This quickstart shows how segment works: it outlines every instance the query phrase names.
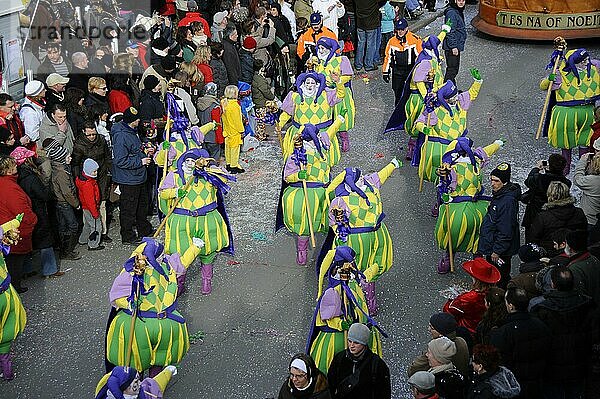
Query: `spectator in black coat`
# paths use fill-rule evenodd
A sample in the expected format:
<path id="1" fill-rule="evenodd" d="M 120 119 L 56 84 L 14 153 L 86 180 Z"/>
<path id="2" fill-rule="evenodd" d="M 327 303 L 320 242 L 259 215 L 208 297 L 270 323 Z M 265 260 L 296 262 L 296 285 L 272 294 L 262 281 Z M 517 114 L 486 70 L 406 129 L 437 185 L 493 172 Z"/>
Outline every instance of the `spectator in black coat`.
<path id="1" fill-rule="evenodd" d="M 574 289 L 574 279 L 571 270 L 565 267 L 556 267 L 551 270 L 551 279 L 554 290 L 544 295 L 544 300 L 532 308 L 531 312 L 547 325 L 551 334 L 551 344 L 546 349 L 548 356 L 544 385 L 544 393 L 547 397 L 582 398 L 586 382 L 585 380 L 590 360 L 593 318 L 596 306 L 591 298 L 581 294 Z"/>
<path id="2" fill-rule="evenodd" d="M 575 200 L 571 195 L 568 187 L 565 183 L 558 181 L 554 181 L 549 184 L 547 192 L 548 202 L 543 205 L 541 211 L 535 218 L 529 229 L 529 237 L 531 242 L 541 246 L 549 253 L 554 252 L 554 246 L 552 234 L 557 230 L 561 228 L 566 228 L 570 230 L 587 230 L 587 219 L 582 209 L 574 206 Z"/>
<path id="3" fill-rule="evenodd" d="M 88 94 L 84 102 L 85 106 L 89 108 L 96 104 L 102 104 L 108 106 L 108 88 L 107 83 L 105 79 L 100 77 L 92 76 L 88 82 Z"/>
<path id="4" fill-rule="evenodd" d="M 13 133 L 8 129 L 4 126 L 0 126 L 0 155 L 9 156 L 12 151 L 17 147 L 15 138 Z"/>
<path id="5" fill-rule="evenodd" d="M 520 235 L 518 219 L 519 209 L 519 201 L 521 194 L 521 187 L 517 184 L 510 182 L 511 170 L 510 165 L 506 163 L 500 163 L 491 173 L 490 179 L 492 188 L 492 199 L 481 225 L 478 251 L 487 257 L 488 262 L 494 264 L 501 273 L 501 279 L 497 285 L 502 288 L 506 288 L 506 285 L 510 279 L 511 263 L 512 256 L 517 253 L 520 246 Z"/>
<path id="6" fill-rule="evenodd" d="M 222 58 L 227 70 L 228 84 L 231 85 L 237 85 L 241 75 L 241 68 L 240 61 L 237 49 L 238 34 L 235 25 L 229 25 L 226 29 L 224 38 L 222 43 L 224 51 Z"/>
<path id="7" fill-rule="evenodd" d="M 73 66 L 69 74 L 69 81 L 67 85 L 68 88 L 75 87 L 87 93 L 87 85 L 90 77 L 89 66 L 89 60 L 86 54 L 82 52 L 77 52 L 72 55 Z"/>
<path id="8" fill-rule="evenodd" d="M 68 110 L 67 115 L 67 119 L 72 130 L 75 138 L 79 137 L 82 133 L 84 124 L 88 115 L 88 110 L 84 104 L 86 93 L 77 87 L 71 87 L 67 89 L 65 96 L 65 104 Z"/>
<path id="9" fill-rule="evenodd" d="M 500 356 L 496 348 L 491 345 L 478 344 L 474 347 L 472 364 L 475 372 L 471 383 L 466 392 L 466 399 L 487 399 L 516 398 L 519 394 L 520 390 L 520 386 L 513 373 L 506 367 L 500 366 Z"/>
<path id="10" fill-rule="evenodd" d="M 242 47 L 239 54 L 241 70 L 241 76 L 240 80 L 247 83 L 252 84 L 253 77 L 254 73 L 254 60 L 253 55 L 256 49 L 256 41 L 253 37 L 249 36 L 243 40 Z"/>
<path id="11" fill-rule="evenodd" d="M 143 82 L 145 88 L 141 91 L 139 115 L 141 121 L 148 121 L 154 119 L 162 119 L 165 114 L 165 109 L 161 99 L 161 86 L 158 78 L 153 75 L 147 75 Z"/>
<path id="12" fill-rule="evenodd" d="M 530 171 L 528 176 L 524 183 L 528 190 L 522 196 L 521 201 L 526 204 L 525 213 L 523 218 L 522 225 L 525 229 L 525 242 L 531 242 L 530 235 L 530 227 L 538 213 L 542 210 L 543 205 L 548 202 L 547 195 L 547 191 L 549 184 L 553 181 L 559 181 L 564 183 L 571 188 L 571 182 L 563 175 L 563 171 L 566 165 L 566 160 L 561 154 L 551 154 L 546 162 L 545 160 L 538 161 L 537 165 Z"/>
<path id="13" fill-rule="evenodd" d="M 361 399 L 366 398 L 391 399 L 391 389 L 389 368 L 383 360 L 369 349 L 368 344 L 371 332 L 366 325 L 359 323 L 354 323 L 348 331 L 348 349 L 338 352 L 331 361 L 327 376 L 332 398 Z M 340 384 L 345 378 L 351 376 L 358 369 L 362 370 L 358 374 L 358 382 L 350 391 L 346 392 L 347 386 Z"/>
<path id="14" fill-rule="evenodd" d="M 224 54 L 224 48 L 222 43 L 218 42 L 214 42 L 210 44 L 212 57 L 209 64 L 213 72 L 213 81 L 217 86 L 217 93 L 219 98 L 223 96 L 225 87 L 229 84 L 228 81 L 228 74 L 227 69 L 224 63 L 222 58 Z"/>
<path id="15" fill-rule="evenodd" d="M 498 349 L 501 355 L 501 364 L 511 370 L 521 385 L 521 398 L 542 398 L 542 389 L 550 343 L 550 332 L 543 322 L 528 313 L 529 299 L 526 292 L 523 288 L 512 287 L 507 289 L 505 296 L 505 303 L 508 313 L 502 325 L 491 333 L 490 343 Z"/>
<path id="16" fill-rule="evenodd" d="M 292 29 L 290 23 L 286 17 L 282 13 L 281 9 L 281 5 L 277 2 L 272 2 L 270 5 L 270 15 L 267 15 L 269 19 L 273 20 L 276 33 L 276 37 L 283 44 L 290 44 L 295 42 L 295 41 L 292 35 Z"/>

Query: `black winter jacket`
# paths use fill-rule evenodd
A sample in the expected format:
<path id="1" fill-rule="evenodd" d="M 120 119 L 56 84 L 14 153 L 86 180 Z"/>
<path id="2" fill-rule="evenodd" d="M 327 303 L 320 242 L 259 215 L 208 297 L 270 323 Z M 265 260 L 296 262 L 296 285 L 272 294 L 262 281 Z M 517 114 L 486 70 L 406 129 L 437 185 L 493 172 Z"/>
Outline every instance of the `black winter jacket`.
<path id="1" fill-rule="evenodd" d="M 88 158 L 90 158 L 97 162 L 99 166 L 97 177 L 101 198 L 104 201 L 108 199 L 111 181 L 109 176 L 112 166 L 112 154 L 104 137 L 98 134 L 94 141 L 90 141 L 86 136 L 82 134 L 75 140 L 72 155 L 72 159 L 71 163 L 74 176 L 80 176 L 82 171 L 84 161 Z"/>
<path id="2" fill-rule="evenodd" d="M 254 59 L 252 53 L 242 48 L 239 53 L 240 64 L 241 70 L 241 75 L 240 80 L 247 83 L 252 84 L 252 81 L 254 73 L 254 66 L 253 68 Z"/>
<path id="3" fill-rule="evenodd" d="M 303 391 L 299 391 L 292 387 L 290 380 L 286 379 L 279 392 L 278 399 L 331 399 L 331 395 L 329 389 L 326 377 L 319 371 L 317 376 L 313 378 L 311 385 Z"/>
<path id="4" fill-rule="evenodd" d="M 551 333 L 551 345 L 547 350 L 549 356 L 545 376 L 546 380 L 558 383 L 566 381 L 581 381 L 585 375 L 582 371 L 587 369 L 590 360 L 591 346 L 591 333 L 594 320 L 595 306 L 591 298 L 583 295 L 576 291 L 558 291 L 554 290 L 544 295 L 544 300 L 532 308 L 531 312 L 547 325 Z"/>
<path id="5" fill-rule="evenodd" d="M 541 321 L 527 312 L 515 312 L 507 315 L 503 325 L 492 331 L 490 343 L 498 349 L 501 355 L 501 364 L 511 370 L 521 385 L 522 393 L 524 398 L 542 397 L 540 389 L 545 372 L 547 359 L 551 342 L 550 332 L 547 326 Z"/>
<path id="6" fill-rule="evenodd" d="M 32 239 L 33 249 L 42 249 L 52 247 L 54 243 L 53 235 L 47 206 L 48 202 L 53 200 L 53 195 L 51 190 L 43 182 L 40 176 L 26 163 L 18 167 L 18 183 L 26 194 L 30 197 L 33 211 L 36 215 L 38 220 L 33 231 Z"/>
<path id="7" fill-rule="evenodd" d="M 332 398 L 341 398 L 342 396 L 335 393 L 340 391 L 340 384 L 344 379 L 352 374 L 356 363 L 356 367 L 364 366 L 360 373 L 359 382 L 353 390 L 347 395 L 342 397 L 346 399 L 391 399 L 391 394 L 390 375 L 388 367 L 382 359 L 367 347 L 361 359 L 355 361 L 349 351 L 345 350 L 337 353 L 332 360 L 327 376 Z M 369 362 L 369 364 L 364 364 L 365 362 Z M 375 373 L 373 377 L 373 369 Z"/>
<path id="8" fill-rule="evenodd" d="M 165 113 L 165 107 L 160 98 L 161 92 L 154 92 L 148 89 L 143 89 L 140 97 L 139 116 L 141 121 L 146 121 L 154 119 L 160 119 L 164 117 Z"/>
<path id="9" fill-rule="evenodd" d="M 479 247 L 478 251 L 482 254 L 487 255 L 495 253 L 501 256 L 510 256 L 516 254 L 520 246 L 520 235 L 518 219 L 519 207 L 519 201 L 521 193 L 520 185 L 509 182 L 499 190 L 493 193 L 492 199 L 488 207 L 487 213 L 483 220 L 480 230 Z"/>
<path id="10" fill-rule="evenodd" d="M 546 173 L 541 173 L 537 167 L 532 169 L 524 183 L 528 190 L 523 196 L 523 201 L 527 200 L 525 212 L 522 223 L 522 226 L 528 228 L 534 220 L 536 215 L 542 210 L 542 206 L 547 202 L 547 191 L 549 184 L 553 181 L 561 181 L 571 188 L 571 181 L 562 175 L 550 173 L 548 170 Z"/>
<path id="11" fill-rule="evenodd" d="M 463 399 L 465 391 L 467 385 L 467 381 L 463 375 L 455 368 L 451 368 L 434 374 L 435 376 L 435 381 L 436 391 L 441 398 L 448 399 Z"/>
<path id="12" fill-rule="evenodd" d="M 528 242 L 534 243 L 543 247 L 550 253 L 554 252 L 553 239 L 552 234 L 559 229 L 564 228 L 571 230 L 587 230 L 587 219 L 582 209 L 574 206 L 574 200 L 571 196 L 565 199 L 544 204 L 541 212 L 537 214 L 530 227 Z"/>
<path id="13" fill-rule="evenodd" d="M 222 59 L 225 65 L 227 70 L 228 84 L 237 86 L 239 80 L 241 76 L 241 71 L 240 60 L 236 46 L 227 36 L 222 42 L 224 51 Z"/>
<path id="14" fill-rule="evenodd" d="M 213 81 L 217 86 L 217 91 L 218 97 L 223 97 L 225 87 L 229 84 L 228 81 L 228 74 L 227 69 L 225 65 L 221 59 L 211 59 L 209 64 L 212 69 L 213 73 Z"/>
<path id="15" fill-rule="evenodd" d="M 466 395 L 466 399 L 486 399 L 513 398 L 518 396 L 520 391 L 519 383 L 515 378 L 511 371 L 504 367 L 500 367 L 495 373 L 486 372 L 480 375 L 474 375 Z"/>

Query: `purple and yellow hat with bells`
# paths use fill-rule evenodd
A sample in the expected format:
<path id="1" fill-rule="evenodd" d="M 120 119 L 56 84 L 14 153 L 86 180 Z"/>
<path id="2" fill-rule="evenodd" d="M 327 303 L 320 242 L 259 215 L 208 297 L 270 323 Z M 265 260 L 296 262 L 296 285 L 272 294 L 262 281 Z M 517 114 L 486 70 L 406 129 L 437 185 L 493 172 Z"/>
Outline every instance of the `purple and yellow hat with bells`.
<path id="1" fill-rule="evenodd" d="M 437 59 L 439 59 L 439 46 L 441 43 L 440 39 L 435 35 L 431 35 L 424 39 L 422 43 L 422 47 L 423 51 L 420 52 L 415 63 L 417 64 L 423 60 L 431 60 L 432 58 L 425 50 L 429 50 L 433 51 Z"/>
<path id="2" fill-rule="evenodd" d="M 339 43 L 337 40 L 331 39 L 333 38 L 322 36 L 324 37 L 319 38 L 317 42 L 317 47 L 322 46 L 330 50 L 331 51 L 325 63 L 326 64 L 329 62 L 332 57 L 334 57 L 340 48 Z"/>
<path id="3" fill-rule="evenodd" d="M 323 158 L 323 154 L 322 150 L 324 146 L 319 137 L 319 129 L 314 125 L 309 123 L 302 126 L 299 131 L 301 135 L 303 141 L 312 142 L 315 146 L 321 158 Z"/>
<path id="4" fill-rule="evenodd" d="M 438 90 L 437 95 L 437 100 L 442 106 L 448 110 L 450 116 L 453 116 L 453 112 L 447 101 L 449 99 L 457 95 L 458 94 L 458 90 L 454 82 L 449 80 Z"/>
<path id="5" fill-rule="evenodd" d="M 576 76 L 580 83 L 580 77 L 576 65 L 582 62 L 587 58 L 589 58 L 589 54 L 585 48 L 579 48 L 567 52 L 566 57 L 566 65 L 563 69 L 564 72 L 569 73 L 569 72 Z M 587 77 L 590 78 L 592 62 L 588 62 L 587 67 Z"/>
<path id="6" fill-rule="evenodd" d="M 326 78 L 323 74 L 315 72 L 306 72 L 299 75 L 296 80 L 296 86 L 299 96 L 300 94 L 301 101 L 304 101 L 303 91 L 301 86 L 303 85 L 307 78 L 311 78 L 315 80 L 319 86 L 317 92 L 315 96 L 314 103 L 316 103 L 318 98 L 325 89 L 326 85 Z"/>
<path id="7" fill-rule="evenodd" d="M 123 391 L 128 388 L 138 375 L 138 371 L 131 367 L 117 366 L 109 373 L 104 376 L 97 385 L 95 399 L 105 399 L 109 398 L 108 394 L 110 393 L 115 399 L 124 399 Z"/>

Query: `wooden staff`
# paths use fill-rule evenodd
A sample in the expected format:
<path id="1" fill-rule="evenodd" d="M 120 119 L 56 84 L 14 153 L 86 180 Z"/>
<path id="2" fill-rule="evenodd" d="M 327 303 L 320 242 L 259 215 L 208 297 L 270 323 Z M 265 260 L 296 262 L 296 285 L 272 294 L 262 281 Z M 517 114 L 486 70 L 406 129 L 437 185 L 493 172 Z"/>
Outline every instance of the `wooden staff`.
<path id="1" fill-rule="evenodd" d="M 453 274 L 454 270 L 454 266 L 453 249 L 451 237 L 451 230 L 450 209 L 449 207 L 450 199 L 449 197 L 447 202 L 446 200 L 445 206 L 446 204 L 446 219 L 448 238 L 448 248 L 450 260 L 450 270 Z"/>
<path id="2" fill-rule="evenodd" d="M 552 90 L 553 83 L 554 82 L 550 81 L 546 94 L 545 101 L 542 110 L 538 127 L 535 138 L 537 140 L 540 138 L 544 123 L 549 103 Z M 560 51 L 565 51 L 567 43 L 564 38 L 559 36 L 554 39 L 554 44 L 556 49 Z M 562 56 L 563 55 L 557 56 L 552 69 L 552 74 L 555 75 Z"/>
<path id="3" fill-rule="evenodd" d="M 137 300 L 139 299 L 141 287 L 138 285 L 136 292 L 134 294 L 134 308 L 132 313 L 130 327 L 128 345 L 126 356 L 125 367 L 130 367 L 130 364 L 132 352 L 135 324 L 137 316 L 138 306 Z M 136 259 L 134 265 L 134 271 L 135 276 L 143 276 L 145 272 L 146 264 L 146 257 L 141 254 L 136 254 Z"/>
<path id="4" fill-rule="evenodd" d="M 313 248 L 316 248 L 316 243 L 312 219 L 312 215 L 309 202 L 308 195 L 307 184 L 305 179 L 301 179 L 302 183 L 304 199 L 305 204 L 308 218 L 310 235 L 311 239 L 311 244 Z M 301 171 L 305 170 L 301 162 L 300 165 L 300 169 Z"/>
<path id="5" fill-rule="evenodd" d="M 421 155 L 419 169 L 421 172 L 419 186 L 419 192 L 422 192 L 424 177 L 425 171 L 425 167 L 424 162 L 426 162 L 425 158 Z M 428 146 L 428 135 L 425 135 L 425 139 L 422 147 L 423 151 L 426 155 L 427 144 Z M 428 113 L 427 118 L 427 126 L 430 127 L 430 125 L 431 113 Z M 422 166 L 423 164 L 422 171 L 421 170 L 421 164 Z"/>
<path id="6" fill-rule="evenodd" d="M 167 119 L 165 131 L 165 140 L 169 145 L 170 149 L 170 134 L 171 126 L 173 122 L 170 115 L 170 108 L 167 104 Z M 164 180 L 167 174 L 167 170 L 169 165 L 168 153 L 169 149 L 166 149 L 165 158 L 163 165 L 163 174 L 162 179 Z M 167 89 L 168 93 L 173 93 L 175 88 L 175 84 L 180 82 L 172 78 L 167 84 Z M 175 100 L 173 97 L 173 101 L 175 102 L 175 106 L 177 106 Z M 185 134 L 185 132 L 182 133 Z"/>
<path id="7" fill-rule="evenodd" d="M 279 141 L 280 147 L 282 151 L 282 155 L 283 153 L 283 139 L 281 133 L 281 127 L 279 126 L 278 125 L 276 121 L 275 130 L 276 131 Z"/>

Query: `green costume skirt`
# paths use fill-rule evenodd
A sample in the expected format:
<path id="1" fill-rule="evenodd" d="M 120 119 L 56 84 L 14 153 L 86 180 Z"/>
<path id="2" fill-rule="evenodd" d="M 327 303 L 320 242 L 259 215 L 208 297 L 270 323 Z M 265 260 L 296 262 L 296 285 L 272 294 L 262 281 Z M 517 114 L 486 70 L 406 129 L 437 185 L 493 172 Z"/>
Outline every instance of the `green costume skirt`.
<path id="1" fill-rule="evenodd" d="M 454 253 L 461 252 L 476 253 L 478 246 L 479 232 L 483 219 L 487 212 L 489 201 L 481 200 L 476 201 L 468 201 L 449 204 L 450 214 L 450 230 L 448 227 L 446 216 L 446 212 L 448 208 L 448 204 L 442 204 L 439 209 L 439 214 L 436 225 L 435 234 L 436 241 L 439 248 L 444 250 L 448 250 L 448 231 L 450 231 L 451 242 Z"/>
<path id="2" fill-rule="evenodd" d="M 348 246 L 354 250 L 356 254 L 355 260 L 358 269 L 364 272 L 369 266 L 376 264 L 379 266 L 379 274 L 371 281 L 376 281 L 380 276 L 391 268 L 393 261 L 393 247 L 391 237 L 385 223 L 381 223 L 380 227 L 377 231 L 363 233 L 349 234 L 345 243 L 336 238 L 334 242 L 335 247 L 343 245 Z"/>
<path id="3" fill-rule="evenodd" d="M 152 366 L 165 366 L 179 363 L 187 352 L 189 348 L 189 338 L 186 324 L 169 319 L 144 318 L 143 321 L 137 318 L 135 324 L 131 360 L 129 365 L 140 371 L 148 369 Z M 128 346 L 131 316 L 120 310 L 112 321 L 107 334 L 107 360 L 115 365 L 126 366 L 125 362 Z M 181 316 L 176 310 L 175 314 Z"/>
<path id="4" fill-rule="evenodd" d="M 173 214 L 169 217 L 166 229 L 165 243 L 166 253 L 170 254 L 175 253 L 184 254 L 188 248 L 192 245 L 192 237 L 199 237 L 204 241 L 205 245 L 200 250 L 199 259 L 205 264 L 212 263 L 217 252 L 229 245 L 228 228 L 221 214 L 216 209 L 210 211 L 205 215 L 196 217 L 183 215 Z"/>
<path id="5" fill-rule="evenodd" d="M 404 125 L 404 129 L 408 135 L 414 138 L 418 137 L 418 132 L 414 131 L 413 127 L 416 120 L 423 112 L 424 108 L 423 97 L 418 93 L 411 93 L 409 96 L 405 105 L 406 120 Z"/>
<path id="6" fill-rule="evenodd" d="M 589 146 L 592 133 L 591 125 L 594 121 L 593 105 L 568 106 L 554 106 L 552 110 L 548 131 L 548 143 L 555 148 L 570 149 L 582 146 Z"/>
<path id="7" fill-rule="evenodd" d="M 419 177 L 423 177 L 424 181 L 435 182 L 439 179 L 435 172 L 442 163 L 442 156 L 450 149 L 448 144 L 430 141 L 428 139 L 427 143 L 423 143 L 421 150 L 421 158 L 418 170 Z"/>
<path id="8" fill-rule="evenodd" d="M 284 191 L 282 198 L 282 202 L 283 220 L 286 227 L 292 233 L 302 236 L 309 236 L 310 232 L 308 215 L 304 198 L 304 190 L 300 187 L 294 187 L 288 186 Z M 327 213 L 325 207 L 325 188 L 320 187 L 316 188 L 308 188 L 306 193 L 309 203 L 314 232 L 319 232 L 323 233 L 327 232 L 326 221 Z"/>
<path id="9" fill-rule="evenodd" d="M 12 341 L 24 330 L 26 323 L 26 313 L 18 294 L 11 283 L 8 289 L 4 293 L 0 294 L 0 354 L 4 354 L 9 353 Z"/>

